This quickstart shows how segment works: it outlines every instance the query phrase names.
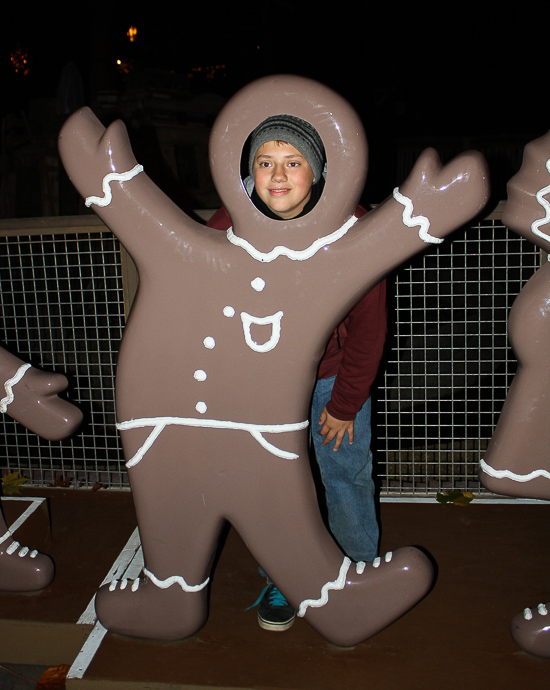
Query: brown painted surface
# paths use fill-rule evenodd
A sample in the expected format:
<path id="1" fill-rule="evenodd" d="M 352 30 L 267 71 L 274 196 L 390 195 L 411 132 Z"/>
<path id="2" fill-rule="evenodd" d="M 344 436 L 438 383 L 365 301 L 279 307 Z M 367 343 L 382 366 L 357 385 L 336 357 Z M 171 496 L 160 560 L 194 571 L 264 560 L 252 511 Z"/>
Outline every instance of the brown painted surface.
<path id="1" fill-rule="evenodd" d="M 437 563 L 438 575 L 433 591 L 419 605 L 390 627 L 349 651 L 332 646 L 301 619 L 287 632 L 273 633 L 258 628 L 255 609 L 245 611 L 255 600 L 264 583 L 257 572 L 257 565 L 233 530 L 230 534 L 214 576 L 209 620 L 201 631 L 186 641 L 167 643 L 130 640 L 109 633 L 82 681 L 71 681 L 68 688 L 235 688 L 313 690 L 331 690 L 342 687 L 375 687 L 390 690 L 445 687 L 478 689 L 499 688 L 546 687 L 550 671 L 550 662 L 529 655 L 517 648 L 509 632 L 511 618 L 529 601 L 545 594 L 550 557 L 547 541 L 550 513 L 549 505 L 484 505 L 474 503 L 466 507 L 436 504 L 435 500 L 430 504 L 382 504 L 383 549 L 391 549 L 401 543 L 414 543 L 419 537 Z"/>
<path id="2" fill-rule="evenodd" d="M 31 594 L 0 592 L 0 660 L 16 663 L 71 663 L 87 632 L 77 628 L 76 623 L 135 528 L 136 521 L 130 492 L 87 491 L 58 489 L 22 490 L 23 495 L 42 496 L 47 497 L 50 525 L 45 524 L 47 518 L 42 511 L 15 537 L 24 539 L 28 545 L 48 553 L 55 563 L 55 576 L 52 583 L 43 591 Z M 8 521 L 17 516 L 20 509 L 9 505 L 5 508 Z"/>
<path id="3" fill-rule="evenodd" d="M 257 571 L 257 564 L 235 532 L 230 532 L 214 572 L 209 620 L 201 631 L 190 639 L 174 643 L 131 640 L 108 633 L 82 681 L 70 681 L 68 688 L 107 689 L 155 687 L 229 688 L 319 690 L 375 684 L 384 690 L 441 687 L 497 688 L 546 687 L 550 662 L 528 655 L 515 645 L 509 632 L 511 619 L 528 604 L 536 605 L 547 593 L 550 550 L 547 545 L 550 511 L 549 505 L 487 505 L 474 502 L 465 508 L 436 504 L 381 504 L 383 550 L 393 549 L 397 544 L 421 542 L 438 564 L 435 588 L 420 604 L 389 628 L 351 650 L 337 649 L 300 619 L 285 633 L 271 633 L 258 628 L 255 609 L 245 611 L 255 600 L 264 583 Z M 0 595 L 0 661 L 16 663 L 72 663 L 85 634 L 75 623 L 132 532 L 136 522 L 129 492 L 93 492 L 54 489 L 39 492 L 48 496 L 52 527 L 51 549 L 59 574 L 47 591 L 33 595 Z"/>

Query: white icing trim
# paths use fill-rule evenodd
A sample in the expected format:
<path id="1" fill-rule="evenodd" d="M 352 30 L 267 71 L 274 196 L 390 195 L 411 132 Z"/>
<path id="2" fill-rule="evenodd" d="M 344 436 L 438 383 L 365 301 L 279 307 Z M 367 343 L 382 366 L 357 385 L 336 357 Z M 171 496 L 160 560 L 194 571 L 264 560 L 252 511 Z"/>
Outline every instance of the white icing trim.
<path id="1" fill-rule="evenodd" d="M 112 192 L 109 184 L 113 181 L 123 182 L 128 181 L 144 170 L 142 165 L 137 164 L 136 166 L 129 171 L 121 173 L 112 172 L 104 176 L 102 186 L 104 197 L 93 196 L 87 197 L 85 201 L 86 208 L 94 204 L 104 208 L 112 202 Z"/>
<path id="2" fill-rule="evenodd" d="M 507 469 L 501 470 L 497 470 L 488 465 L 482 458 L 480 461 L 480 466 L 481 470 L 490 476 L 497 479 L 508 479 L 522 483 L 527 482 L 540 477 L 550 479 L 550 472 L 544 469 L 534 470 L 527 474 L 517 474 Z"/>
<path id="3" fill-rule="evenodd" d="M 20 548 L 20 543 L 14 540 L 6 550 L 6 554 L 7 552 L 10 556 L 11 555 Z"/>
<path id="4" fill-rule="evenodd" d="M 265 353 L 275 348 L 279 341 L 281 332 L 281 320 L 283 316 L 283 311 L 280 311 L 270 316 L 262 317 L 255 317 L 243 311 L 240 314 L 243 326 L 243 330 L 246 344 L 253 350 L 260 353 Z M 272 332 L 270 338 L 264 343 L 259 345 L 252 339 L 251 332 L 251 328 L 252 324 L 259 325 L 272 325 Z"/>
<path id="5" fill-rule="evenodd" d="M 528 621 L 532 619 L 533 615 L 532 614 L 532 610 L 529 608 L 525 608 L 523 613 L 524 617 L 524 619 Z"/>
<path id="6" fill-rule="evenodd" d="M 183 577 L 179 576 L 171 576 L 163 580 L 158 578 L 150 571 L 146 568 L 144 568 L 143 572 L 156 586 L 162 589 L 166 589 L 177 583 L 184 592 L 193 593 L 202 590 L 208 583 L 210 579 L 209 576 L 202 584 L 193 586 L 187 584 Z"/>
<path id="7" fill-rule="evenodd" d="M 531 229 L 533 233 L 547 241 L 550 241 L 550 235 L 546 234 L 539 230 L 540 227 L 546 224 L 550 221 L 550 205 L 548 201 L 543 198 L 546 194 L 550 193 L 550 184 L 537 192 L 536 197 L 538 203 L 542 206 L 545 211 L 545 217 L 541 219 L 534 221 L 531 226 Z M 550 173 L 550 158 L 546 163 L 546 168 Z"/>
<path id="8" fill-rule="evenodd" d="M 0 402 L 0 412 L 5 413 L 9 404 L 13 403 L 14 397 L 12 387 L 22 379 L 26 371 L 31 368 L 31 364 L 26 363 L 20 366 L 14 376 L 7 380 L 4 384 L 6 395 Z"/>
<path id="9" fill-rule="evenodd" d="M 126 464 L 126 468 L 131 468 L 141 461 L 165 427 L 169 425 L 189 426 L 193 427 L 244 430 L 251 434 L 259 444 L 274 455 L 284 459 L 298 459 L 297 454 L 281 450 L 264 439 L 262 433 L 283 433 L 305 429 L 309 425 L 309 421 L 276 425 L 263 425 L 208 419 L 169 417 L 148 418 L 134 419 L 116 425 L 120 431 L 146 427 L 153 427 L 152 431 L 142 446 Z"/>
<path id="10" fill-rule="evenodd" d="M 291 260 L 300 261 L 306 260 L 312 257 L 322 248 L 335 242 L 345 235 L 358 219 L 356 216 L 353 216 L 337 230 L 323 237 L 317 239 L 308 247 L 302 250 L 293 250 L 283 245 L 279 245 L 269 252 L 262 252 L 254 247 L 251 243 L 246 240 L 235 235 L 231 226 L 227 231 L 227 238 L 234 245 L 244 249 L 251 257 L 260 262 L 270 262 L 281 256 L 285 256 Z"/>
<path id="11" fill-rule="evenodd" d="M 428 243 L 439 244 L 443 242 L 443 239 L 432 236 L 429 234 L 430 222 L 428 218 L 422 215 L 413 216 L 412 214 L 414 209 L 412 200 L 399 192 L 397 186 L 393 191 L 393 196 L 395 200 L 402 204 L 404 208 L 402 216 L 403 222 L 406 226 L 411 228 L 419 226 L 419 238 Z"/>
<path id="12" fill-rule="evenodd" d="M 338 578 L 334 581 L 325 583 L 321 590 L 321 595 L 319 599 L 308 599 L 301 602 L 297 614 L 300 618 L 304 616 L 308 607 L 318 608 L 324 606 L 328 601 L 328 594 L 330 590 L 342 590 L 346 583 L 346 576 L 352 561 L 347 557 L 345 557 L 340 568 Z"/>

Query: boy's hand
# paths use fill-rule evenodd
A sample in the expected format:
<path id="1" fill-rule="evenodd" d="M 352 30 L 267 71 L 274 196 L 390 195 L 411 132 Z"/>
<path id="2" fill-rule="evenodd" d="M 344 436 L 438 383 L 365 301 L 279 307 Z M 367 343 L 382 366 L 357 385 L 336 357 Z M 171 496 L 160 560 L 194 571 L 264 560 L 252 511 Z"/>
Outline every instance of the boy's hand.
<path id="1" fill-rule="evenodd" d="M 319 420 L 319 424 L 321 428 L 318 433 L 326 438 L 322 441 L 322 445 L 326 445 L 336 438 L 333 451 L 338 451 L 347 431 L 349 439 L 349 444 L 353 443 L 354 420 L 345 421 L 336 419 L 328 413 L 325 407 L 321 413 Z"/>

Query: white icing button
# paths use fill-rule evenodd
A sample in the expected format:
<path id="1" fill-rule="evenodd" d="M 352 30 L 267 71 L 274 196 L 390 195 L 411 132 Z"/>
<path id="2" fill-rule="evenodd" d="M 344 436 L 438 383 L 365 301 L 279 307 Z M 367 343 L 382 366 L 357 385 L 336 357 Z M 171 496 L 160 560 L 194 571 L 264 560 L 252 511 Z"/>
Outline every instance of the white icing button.
<path id="1" fill-rule="evenodd" d="M 198 402 L 195 407 L 195 408 L 200 414 L 204 414 L 205 413 L 207 409 L 207 405 L 203 402 Z"/>
<path id="2" fill-rule="evenodd" d="M 202 381 L 206 380 L 207 376 L 206 372 L 203 370 L 198 369 L 194 373 L 194 378 L 198 381 Z"/>
<path id="3" fill-rule="evenodd" d="M 234 308 L 230 306 L 226 306 L 225 308 L 224 306 L 223 312 L 224 316 L 228 317 L 229 318 L 233 317 L 235 313 L 235 309 Z"/>
<path id="4" fill-rule="evenodd" d="M 213 337 L 208 336 L 204 339 L 203 343 L 206 349 L 213 349 L 215 346 L 215 341 Z"/>
<path id="5" fill-rule="evenodd" d="M 258 277 L 251 281 L 251 285 L 253 289 L 259 292 L 263 290 L 265 286 L 265 282 L 262 278 Z"/>

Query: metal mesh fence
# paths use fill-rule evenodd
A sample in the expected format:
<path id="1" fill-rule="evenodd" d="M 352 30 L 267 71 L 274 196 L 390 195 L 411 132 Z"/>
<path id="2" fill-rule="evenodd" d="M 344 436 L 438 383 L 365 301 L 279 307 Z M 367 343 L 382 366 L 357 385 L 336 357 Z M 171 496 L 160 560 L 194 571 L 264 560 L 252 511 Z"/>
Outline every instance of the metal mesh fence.
<path id="1" fill-rule="evenodd" d="M 515 370 L 515 360 L 507 339 L 507 317 L 513 300 L 540 264 L 540 253 L 529 243 L 508 231 L 495 214 L 416 258 L 388 279 L 390 333 L 374 406 L 374 449 L 377 474 L 383 496 L 423 496 L 452 487 L 480 491 L 476 469 L 492 434 Z M 57 234 L 12 234 L 0 237 L 0 314 L 5 348 L 39 368 L 63 372 L 69 379 L 68 397 L 84 411 L 85 424 L 74 438 L 59 442 L 44 441 L 4 415 L 0 432 L 0 472 L 18 471 L 40 486 L 70 479 L 72 486 L 89 486 L 99 482 L 116 489 L 129 486 L 115 423 L 114 394 L 114 370 L 130 288 L 124 284 L 121 256 L 116 238 L 97 222 L 97 231 Z"/>
<path id="2" fill-rule="evenodd" d="M 127 482 L 115 423 L 114 400 L 114 366 L 124 322 L 124 307 L 120 252 L 117 241 L 110 232 L 0 237 L 0 317 L 2 321 L 4 347 L 36 367 L 65 374 L 69 380 L 68 398 L 84 411 L 85 423 L 72 439 L 52 443 L 38 437 L 5 415 L 0 422 L 0 465 L 2 473 L 18 470 L 35 484 L 50 484 L 71 479 L 71 485 L 104 483 L 110 486 L 121 486 Z"/>
<path id="3" fill-rule="evenodd" d="M 483 492 L 477 478 L 478 463 L 490 440 L 515 370 L 516 362 L 507 337 L 507 319 L 513 301 L 523 286 L 540 265 L 540 253 L 529 243 L 507 230 L 498 218 L 489 218 L 472 227 L 455 232 L 454 237 L 401 269 L 389 283 L 393 290 L 389 308 L 390 324 L 387 357 L 378 393 L 375 417 L 375 452 L 382 493 L 422 495 L 453 488 Z"/>

